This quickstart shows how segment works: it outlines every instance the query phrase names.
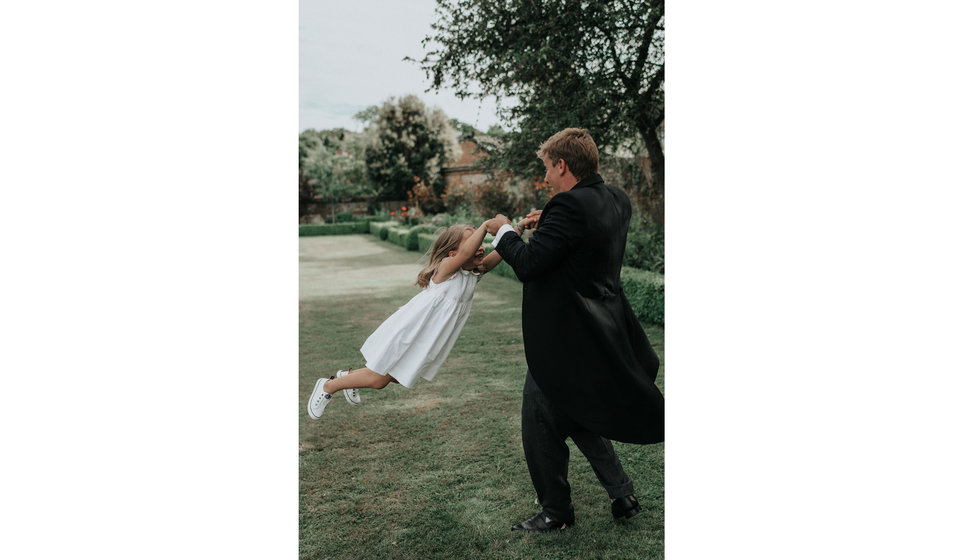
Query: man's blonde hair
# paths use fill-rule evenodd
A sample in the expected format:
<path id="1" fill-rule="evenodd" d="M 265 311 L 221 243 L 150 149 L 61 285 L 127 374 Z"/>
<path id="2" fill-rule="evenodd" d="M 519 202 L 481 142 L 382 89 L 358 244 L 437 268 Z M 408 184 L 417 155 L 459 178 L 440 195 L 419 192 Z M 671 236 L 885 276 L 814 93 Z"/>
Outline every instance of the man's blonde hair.
<path id="1" fill-rule="evenodd" d="M 554 166 L 559 159 L 563 159 L 574 177 L 580 180 L 588 176 L 598 172 L 598 149 L 593 139 L 585 129 L 577 128 L 566 128 L 552 136 L 541 145 L 536 155 L 542 159 L 546 156 Z"/>

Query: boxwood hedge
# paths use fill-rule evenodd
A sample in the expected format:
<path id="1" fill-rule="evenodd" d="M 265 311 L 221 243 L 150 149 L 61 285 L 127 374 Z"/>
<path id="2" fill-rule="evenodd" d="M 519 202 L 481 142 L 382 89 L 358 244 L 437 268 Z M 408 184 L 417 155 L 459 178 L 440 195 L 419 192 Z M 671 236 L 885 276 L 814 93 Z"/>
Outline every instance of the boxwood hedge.
<path id="1" fill-rule="evenodd" d="M 420 232 L 418 235 L 418 251 L 423 253 L 427 253 L 436 239 L 436 233 L 430 233 Z"/>
<path id="2" fill-rule="evenodd" d="M 625 294 L 638 318 L 642 321 L 662 325 L 664 324 L 665 298 L 665 285 L 663 275 L 659 273 L 627 267 L 623 267 L 621 271 L 621 283 Z"/>
<path id="3" fill-rule="evenodd" d="M 368 233 L 368 222 L 346 222 L 340 223 L 317 225 L 304 224 L 299 226 L 299 236 L 345 235 L 357 233 Z"/>
<path id="4" fill-rule="evenodd" d="M 437 231 L 438 227 L 430 224 L 420 224 L 409 228 L 405 246 L 409 250 L 420 250 L 420 234 L 433 234 Z"/>
<path id="5" fill-rule="evenodd" d="M 391 227 L 396 227 L 399 222 L 391 221 L 382 221 L 380 222 L 371 222 L 369 225 L 369 232 L 374 235 L 376 235 L 383 240 L 387 239 L 387 229 Z"/>

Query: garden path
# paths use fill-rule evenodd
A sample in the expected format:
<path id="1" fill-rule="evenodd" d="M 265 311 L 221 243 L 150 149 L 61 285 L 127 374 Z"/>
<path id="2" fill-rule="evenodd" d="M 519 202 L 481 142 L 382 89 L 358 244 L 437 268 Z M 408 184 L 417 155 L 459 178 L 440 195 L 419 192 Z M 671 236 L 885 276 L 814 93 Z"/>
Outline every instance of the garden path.
<path id="1" fill-rule="evenodd" d="M 410 287 L 423 265 L 420 253 L 406 251 L 367 235 L 324 236 L 299 237 L 299 299 L 304 300 L 362 293 L 376 293 L 380 290 L 396 290 Z"/>

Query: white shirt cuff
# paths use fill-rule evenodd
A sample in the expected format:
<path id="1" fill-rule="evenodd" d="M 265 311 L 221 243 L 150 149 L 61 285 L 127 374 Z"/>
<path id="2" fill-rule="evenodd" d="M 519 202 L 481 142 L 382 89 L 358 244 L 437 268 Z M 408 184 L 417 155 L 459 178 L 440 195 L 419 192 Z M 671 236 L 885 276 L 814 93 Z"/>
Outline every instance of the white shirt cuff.
<path id="1" fill-rule="evenodd" d="M 513 227 L 509 224 L 504 224 L 499 228 L 498 232 L 494 238 L 492 242 L 492 247 L 496 248 L 499 241 L 506 232 L 511 231 L 516 233 Z"/>

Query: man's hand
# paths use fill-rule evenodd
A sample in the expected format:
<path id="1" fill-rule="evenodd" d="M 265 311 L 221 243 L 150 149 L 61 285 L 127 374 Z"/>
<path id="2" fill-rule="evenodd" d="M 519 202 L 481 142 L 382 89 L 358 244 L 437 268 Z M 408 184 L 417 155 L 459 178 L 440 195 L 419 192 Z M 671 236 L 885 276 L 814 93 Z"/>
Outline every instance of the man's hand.
<path id="1" fill-rule="evenodd" d="M 526 215 L 526 217 L 517 224 L 528 229 L 533 229 L 536 227 L 542 212 L 541 210 L 534 210 Z"/>
<path id="2" fill-rule="evenodd" d="M 509 224 L 510 222 L 509 218 L 501 214 L 497 214 L 493 219 L 488 220 L 484 223 L 487 225 L 487 230 L 490 234 L 495 236 L 498 232 L 499 228 L 506 224 Z"/>
<path id="3" fill-rule="evenodd" d="M 541 217 L 541 210 L 537 210 L 528 213 L 527 217 L 516 223 L 520 226 L 527 229 L 533 229 L 538 227 L 538 221 Z"/>

